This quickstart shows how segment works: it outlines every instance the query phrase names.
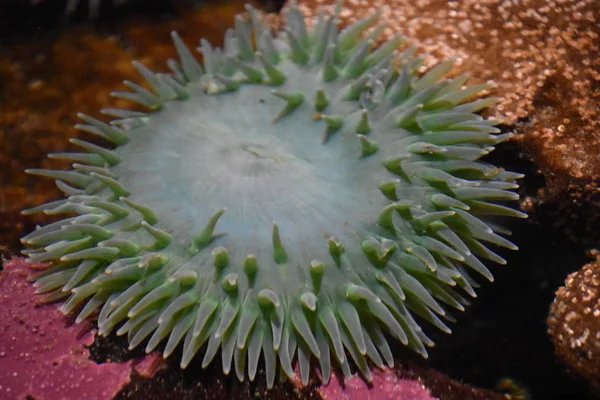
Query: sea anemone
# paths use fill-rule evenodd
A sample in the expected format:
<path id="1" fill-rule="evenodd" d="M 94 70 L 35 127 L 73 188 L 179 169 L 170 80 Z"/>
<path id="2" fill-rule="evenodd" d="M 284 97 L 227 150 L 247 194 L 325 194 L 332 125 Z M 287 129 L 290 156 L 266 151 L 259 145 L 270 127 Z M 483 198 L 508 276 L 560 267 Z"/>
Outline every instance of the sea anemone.
<path id="1" fill-rule="evenodd" d="M 490 85 L 464 86 L 468 75 L 444 79 L 454 63 L 444 61 L 421 75 L 421 60 L 413 56 L 414 48 L 396 51 L 404 42 L 400 35 L 376 47 L 382 27 L 368 32 L 379 16 L 375 14 L 339 32 L 337 13 L 327 18 L 322 12 L 314 29 L 308 29 L 297 6 L 287 12 L 286 32 L 275 37 L 250 6 L 248 19 L 237 15 L 234 28 L 226 32 L 223 50 L 202 39 L 203 65 L 199 64 L 176 33 L 172 35 L 180 61 L 170 60 L 171 74 L 154 73 L 139 63 L 134 64 L 153 90 L 126 81 L 133 91 L 113 93 L 152 109 L 151 113 L 114 109 L 102 110 L 117 119 L 107 124 L 83 114 L 80 128 L 115 144 L 110 148 L 71 138 L 83 152 L 51 154 L 51 158 L 73 161 L 72 171 L 29 169 L 31 174 L 52 178 L 67 197 L 26 211 L 66 216 L 61 220 L 42 227 L 22 238 L 31 262 L 53 262 L 36 280 L 37 293 L 47 293 L 50 301 L 65 299 L 64 313 L 78 312 L 78 323 L 98 311 L 97 320 L 100 335 L 127 335 L 131 349 L 145 342 L 148 353 L 165 341 L 163 353 L 166 358 L 182 343 L 182 369 L 205 347 L 202 366 L 206 368 L 220 350 L 223 372 L 229 374 L 232 364 L 239 379 L 254 379 L 262 352 L 268 387 L 273 385 L 277 365 L 289 377 L 294 376 L 293 361 L 296 357 L 304 384 L 308 382 L 311 358 L 319 361 L 324 382 L 329 380 L 333 361 L 349 376 L 351 359 L 367 380 L 371 377 L 367 359 L 380 368 L 394 363 L 388 339 L 392 337 L 425 357 L 432 343 L 420 326 L 424 320 L 449 333 L 444 320 L 452 320 L 447 308 L 463 310 L 477 285 L 470 275 L 473 271 L 492 281 L 492 275 L 479 258 L 505 263 L 488 245 L 517 249 L 500 234 L 508 232 L 491 221 L 493 216 L 525 216 L 502 202 L 517 199 L 515 180 L 521 176 L 478 160 L 512 135 L 500 133 L 496 121 L 476 114 L 498 99 L 476 97 Z"/>

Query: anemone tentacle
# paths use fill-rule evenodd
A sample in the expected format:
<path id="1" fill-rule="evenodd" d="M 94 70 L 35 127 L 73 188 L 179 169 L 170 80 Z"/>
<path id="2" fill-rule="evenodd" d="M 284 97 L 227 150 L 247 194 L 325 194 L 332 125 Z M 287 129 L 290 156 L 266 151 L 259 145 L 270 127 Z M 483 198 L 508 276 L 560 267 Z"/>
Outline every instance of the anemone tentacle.
<path id="1" fill-rule="evenodd" d="M 102 111 L 117 118 L 108 124 L 82 114 L 79 128 L 114 143 L 110 150 L 79 139 L 71 140 L 84 151 L 50 156 L 73 161 L 72 171 L 28 170 L 32 174 L 53 178 L 67 197 L 26 211 L 65 215 L 65 219 L 39 228 L 22 239 L 31 262 L 53 261 L 53 266 L 36 277 L 37 292 L 48 293 L 48 300 L 66 300 L 61 311 L 78 313 L 77 322 L 96 314 L 100 334 L 127 335 L 131 349 L 145 342 L 148 353 L 163 343 L 165 358 L 182 345 L 182 369 L 203 352 L 204 368 L 220 353 L 225 374 L 233 368 L 239 379 L 254 379 L 262 352 L 268 386 L 272 386 L 277 366 L 288 376 L 294 376 L 293 361 L 298 360 L 302 382 L 308 383 L 311 359 L 319 361 L 325 382 L 336 364 L 348 375 L 351 361 L 370 380 L 368 360 L 381 367 L 394 364 L 386 333 L 425 357 L 432 343 L 419 324 L 424 320 L 448 333 L 449 309 L 464 310 L 477 287 L 472 272 L 492 280 L 492 274 L 480 259 L 506 263 L 491 247 L 516 248 L 489 219 L 496 216 L 526 216 L 502 203 L 517 199 L 515 180 L 521 176 L 479 160 L 511 135 L 501 134 L 496 122 L 477 113 L 496 102 L 494 97 L 477 97 L 490 85 L 465 86 L 466 76 L 446 78 L 453 62 L 442 62 L 421 75 L 412 49 L 397 52 L 404 40 L 399 36 L 375 49 L 378 30 L 365 37 L 364 32 L 377 23 L 375 14 L 339 32 L 337 16 L 321 17 L 314 29 L 307 29 L 303 15 L 293 6 L 288 13 L 286 31 L 275 37 L 250 6 L 250 19 L 238 17 L 221 50 L 202 39 L 203 63 L 199 63 L 176 33 L 172 34 L 179 61 L 169 60 L 170 74 L 155 73 L 138 63 L 134 64 L 152 90 L 126 81 L 132 91 L 113 94 L 150 108 L 149 113 L 112 109 Z"/>

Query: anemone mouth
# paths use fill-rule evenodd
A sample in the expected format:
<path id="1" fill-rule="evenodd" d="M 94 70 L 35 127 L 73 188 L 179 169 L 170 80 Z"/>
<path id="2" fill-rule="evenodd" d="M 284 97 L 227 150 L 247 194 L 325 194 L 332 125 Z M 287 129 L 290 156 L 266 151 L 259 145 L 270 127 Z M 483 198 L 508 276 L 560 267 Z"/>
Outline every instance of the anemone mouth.
<path id="1" fill-rule="evenodd" d="M 303 104 L 281 119 L 282 102 L 267 85 L 257 84 L 241 87 L 234 92 L 220 92 L 207 97 L 204 86 L 192 87 L 190 99 L 157 112 L 146 126 L 130 131 L 128 142 L 114 151 L 124 160 L 113 169 L 130 193 L 129 199 L 142 201 L 159 215 L 170 215 L 162 226 L 181 242 L 188 244 L 218 210 L 228 210 L 219 220 L 219 229 L 225 235 L 219 241 L 240 264 L 249 253 L 259 254 L 272 247 L 272 224 L 279 224 L 282 242 L 287 250 L 288 262 L 297 265 L 307 264 L 313 259 L 327 259 L 327 237 L 346 238 L 348 248 L 360 249 L 360 243 L 371 233 L 375 233 L 377 216 L 388 201 L 378 189 L 378 180 L 389 174 L 381 164 L 361 157 L 361 148 L 353 127 L 340 128 L 324 143 L 327 125 L 318 113 L 306 87 L 315 86 L 313 75 L 320 75 L 313 66 L 309 75 L 305 71 L 295 79 L 278 86 L 279 93 L 294 93 L 303 96 Z M 356 111 L 356 101 L 341 101 L 337 109 L 349 115 Z M 333 87 L 325 86 L 331 97 L 335 97 L 340 85 L 337 81 Z M 291 73 L 295 64 L 289 61 L 284 69 Z M 274 266 L 272 274 L 279 274 Z M 308 84 L 302 79 L 309 76 Z"/>
<path id="2" fill-rule="evenodd" d="M 32 262 L 53 261 L 54 265 L 37 278 L 38 293 L 49 293 L 48 300 L 68 299 L 61 308 L 67 313 L 79 309 L 78 322 L 98 311 L 99 333 L 127 335 L 132 348 L 146 342 L 146 352 L 164 343 L 165 357 L 183 345 L 182 368 L 204 349 L 203 367 L 212 362 L 220 350 L 224 373 L 234 368 L 239 379 L 254 378 L 261 353 L 270 387 L 278 365 L 289 378 L 295 375 L 291 362 L 296 358 L 304 384 L 308 382 L 311 359 L 318 359 L 324 381 L 328 381 L 334 362 L 349 376 L 351 361 L 370 380 L 368 360 L 381 367 L 394 364 L 386 334 L 426 357 L 426 346 L 434 345 L 420 327 L 420 319 L 450 333 L 443 319 L 453 321 L 448 309 L 464 310 L 477 285 L 469 271 L 493 278 L 480 258 L 505 263 L 490 247 L 517 248 L 498 233 L 509 233 L 489 220 L 494 216 L 525 216 L 501 203 L 517 198 L 514 181 L 520 176 L 478 160 L 511 135 L 500 135 L 495 121 L 482 118 L 477 112 L 495 102 L 493 98 L 472 99 L 489 86 L 464 87 L 466 75 L 443 80 L 453 63 L 442 63 L 420 76 L 412 48 L 398 54 L 400 36 L 374 50 L 380 28 L 361 40 L 362 33 L 377 21 L 376 14 L 338 33 L 336 17 L 321 17 L 316 27 L 309 31 L 298 8 L 290 9 L 286 34 L 275 39 L 251 7 L 249 21 L 238 16 L 235 29 L 228 31 L 222 51 L 202 40 L 203 66 L 198 63 L 176 34 L 172 35 L 181 60 L 169 62 L 173 74 L 157 74 L 136 63 L 152 91 L 127 81 L 133 92 L 116 92 L 115 96 L 133 100 L 154 110 L 148 114 L 122 110 L 105 110 L 118 118 L 109 125 L 87 116 L 80 128 L 114 142 L 114 150 L 73 139 L 86 152 L 51 155 L 75 162 L 71 171 L 28 170 L 35 174 L 53 178 L 68 197 L 27 211 L 67 215 L 63 220 L 38 229 L 22 239 Z"/>

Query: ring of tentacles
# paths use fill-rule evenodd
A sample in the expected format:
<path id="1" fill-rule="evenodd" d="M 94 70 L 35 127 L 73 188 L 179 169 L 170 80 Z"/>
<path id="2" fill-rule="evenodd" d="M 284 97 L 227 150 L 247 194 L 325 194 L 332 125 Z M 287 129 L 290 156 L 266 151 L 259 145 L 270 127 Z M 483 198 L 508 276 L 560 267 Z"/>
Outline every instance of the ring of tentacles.
<path id="1" fill-rule="evenodd" d="M 492 275 L 479 258 L 505 263 L 490 247 L 517 248 L 500 234 L 509 233 L 491 220 L 496 216 L 525 216 L 502 203 L 515 199 L 518 175 L 478 160 L 511 135 L 499 133 L 498 122 L 477 114 L 498 99 L 478 96 L 488 84 L 465 87 L 466 75 L 446 78 L 453 62 L 443 62 L 422 73 L 422 60 L 413 56 L 415 48 L 402 49 L 401 35 L 375 47 L 383 28 L 375 26 L 377 14 L 338 31 L 338 17 L 321 14 L 314 28 L 309 30 L 300 11 L 293 6 L 287 14 L 286 31 L 275 36 L 250 6 L 249 17 L 238 16 L 221 49 L 201 40 L 202 65 L 174 32 L 172 36 L 180 61 L 170 60 L 171 73 L 155 73 L 135 63 L 151 90 L 127 81 L 132 91 L 114 93 L 151 109 L 148 113 L 118 109 L 102 110 L 116 118 L 109 125 L 83 114 L 81 128 L 115 144 L 111 148 L 76 139 L 70 140 L 84 151 L 49 155 L 72 161 L 72 170 L 27 170 L 33 174 L 53 178 L 66 197 L 27 211 L 64 215 L 63 219 L 39 228 L 22 239 L 31 262 L 53 262 L 36 280 L 37 290 L 50 301 L 63 300 L 64 313 L 78 312 L 77 322 L 96 315 L 100 335 L 127 335 L 131 349 L 145 342 L 147 353 L 162 345 L 165 358 L 182 346 L 181 368 L 200 355 L 204 368 L 220 353 L 225 374 L 233 367 L 239 379 L 254 379 L 262 353 L 268 386 L 272 386 L 278 365 L 286 376 L 294 376 L 293 362 L 297 360 L 303 383 L 308 382 L 311 361 L 318 360 L 324 381 L 328 381 L 334 364 L 349 376 L 352 363 L 370 380 L 369 362 L 381 367 L 394 364 L 388 338 L 399 341 L 425 357 L 432 342 L 421 329 L 423 320 L 449 333 L 445 320 L 452 320 L 448 309 L 463 310 L 476 286 L 472 272 L 492 280 Z"/>

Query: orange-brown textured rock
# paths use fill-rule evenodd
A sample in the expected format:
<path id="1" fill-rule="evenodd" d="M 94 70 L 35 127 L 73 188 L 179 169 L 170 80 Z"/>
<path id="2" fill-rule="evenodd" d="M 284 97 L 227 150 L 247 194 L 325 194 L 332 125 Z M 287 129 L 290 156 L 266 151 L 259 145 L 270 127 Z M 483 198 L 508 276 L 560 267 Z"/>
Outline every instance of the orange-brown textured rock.
<path id="1" fill-rule="evenodd" d="M 580 270 L 569 275 L 565 282 L 565 286 L 558 289 L 556 296 L 551 308 L 548 320 L 549 332 L 552 338 L 557 354 L 569 370 L 586 379 L 600 394 L 600 258 L 593 263 L 587 264 Z"/>
<path id="2" fill-rule="evenodd" d="M 34 34 L 19 43 L 9 46 L 0 39 L 0 243 L 16 252 L 19 247 L 19 238 L 39 224 L 47 223 L 50 219 L 46 215 L 21 216 L 20 211 L 62 196 L 52 181 L 29 176 L 22 171 L 27 168 L 64 168 L 66 164 L 45 158 L 48 153 L 75 150 L 68 142 L 69 137 L 80 135 L 73 127 L 77 120 L 77 111 L 100 117 L 100 108 L 133 108 L 132 104 L 110 97 L 110 91 L 123 89 L 122 80 L 127 79 L 141 81 L 131 62 L 135 58 L 156 71 L 167 71 L 166 60 L 176 55 L 169 32 L 176 29 L 192 49 L 202 36 L 217 44 L 221 44 L 225 30 L 233 24 L 234 15 L 244 10 L 243 5 L 247 1 L 239 0 L 224 4 L 217 2 L 200 8 L 196 11 L 181 10 L 179 17 L 159 23 L 153 18 L 139 19 L 118 25 L 109 35 L 86 25 L 38 35 Z"/>
<path id="3" fill-rule="evenodd" d="M 495 81 L 498 86 L 495 94 L 504 97 L 497 109 L 497 117 L 504 117 L 506 124 L 518 133 L 516 139 L 522 148 L 541 170 L 548 187 L 523 205 L 533 211 L 541 202 L 558 204 L 564 212 L 556 216 L 566 220 L 574 214 L 585 220 L 600 213 L 593 204 L 600 199 L 595 182 L 600 181 L 600 89 L 600 8 L 597 0 L 529 0 L 519 1 L 497 0 L 346 0 L 341 10 L 340 17 L 344 26 L 379 10 L 381 14 L 380 21 L 389 24 L 383 35 L 386 39 L 401 31 L 422 53 L 429 54 L 426 59 L 428 65 L 450 57 L 457 57 L 456 73 L 467 71 L 471 73 L 473 82 Z M 320 6 L 332 11 L 335 2 L 331 0 L 304 0 L 299 2 L 301 10 L 314 18 Z M 586 207 L 564 208 L 568 203 L 580 203 L 587 198 Z"/>

